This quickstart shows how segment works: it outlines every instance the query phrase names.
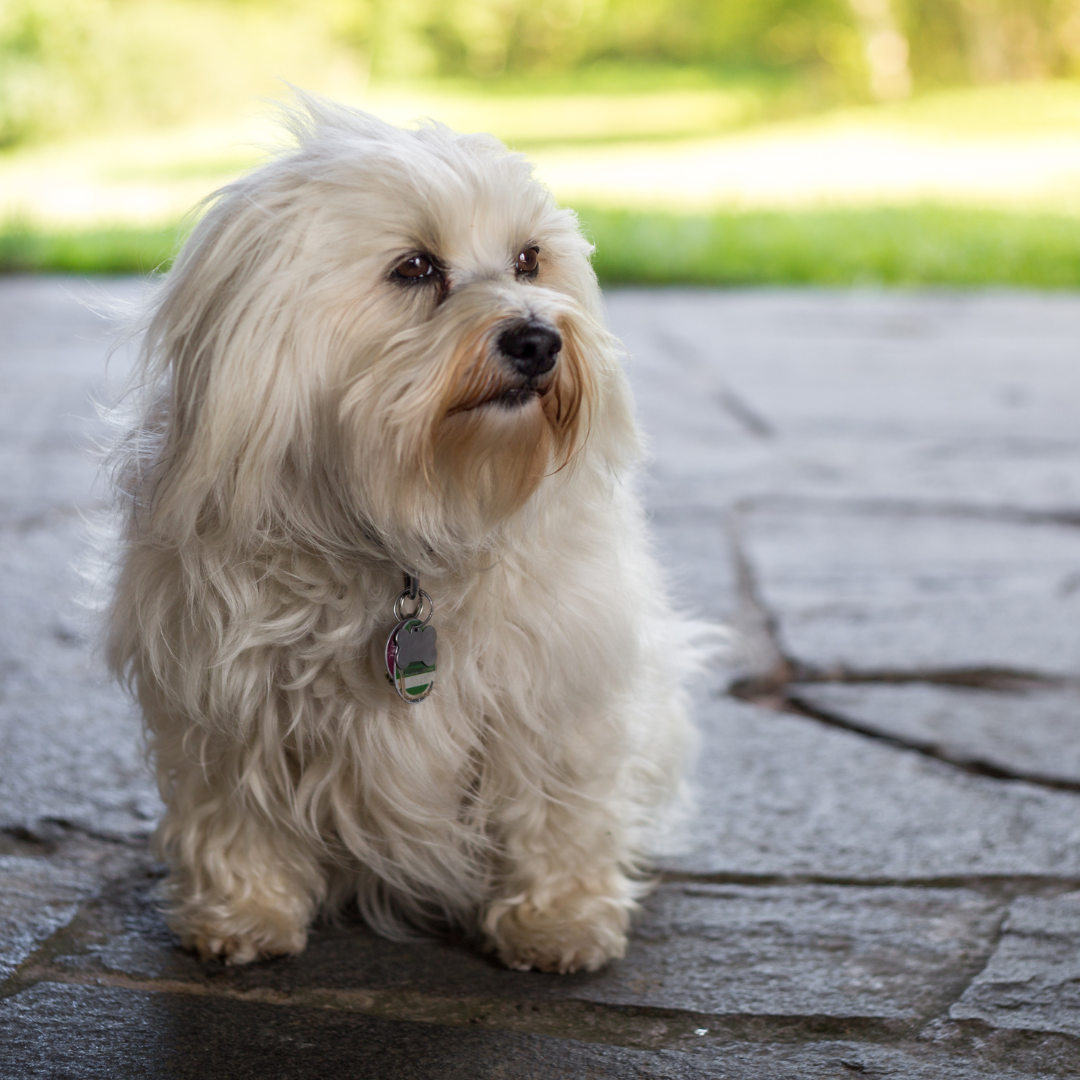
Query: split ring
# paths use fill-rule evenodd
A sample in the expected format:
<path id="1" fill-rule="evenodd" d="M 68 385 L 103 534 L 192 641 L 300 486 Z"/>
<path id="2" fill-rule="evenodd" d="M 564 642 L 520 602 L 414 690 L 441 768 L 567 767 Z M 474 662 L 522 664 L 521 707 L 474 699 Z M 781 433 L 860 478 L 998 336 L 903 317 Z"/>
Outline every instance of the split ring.
<path id="1" fill-rule="evenodd" d="M 394 617 L 399 622 L 405 619 L 420 619 L 425 626 L 431 619 L 433 612 L 433 603 L 428 593 L 420 588 L 418 592 L 416 609 L 410 614 L 406 615 L 403 610 L 403 603 L 411 598 L 408 590 L 403 591 L 396 600 L 394 606 Z M 426 604 L 427 611 L 426 617 L 421 617 Z"/>

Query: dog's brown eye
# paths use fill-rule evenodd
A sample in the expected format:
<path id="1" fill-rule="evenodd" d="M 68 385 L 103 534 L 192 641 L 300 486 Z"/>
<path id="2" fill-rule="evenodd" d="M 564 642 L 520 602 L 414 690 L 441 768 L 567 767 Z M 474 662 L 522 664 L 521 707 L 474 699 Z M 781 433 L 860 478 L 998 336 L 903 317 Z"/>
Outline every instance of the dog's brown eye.
<path id="1" fill-rule="evenodd" d="M 539 260 L 538 262 L 539 251 L 539 247 L 534 246 L 522 250 L 517 256 L 516 265 L 517 274 L 524 276 L 533 276 L 538 272 Z"/>
<path id="2" fill-rule="evenodd" d="M 433 258 L 425 253 L 417 253 L 408 257 L 400 262 L 394 269 L 393 276 L 400 279 L 413 280 L 420 280 L 437 276 L 441 276 L 440 271 Z"/>

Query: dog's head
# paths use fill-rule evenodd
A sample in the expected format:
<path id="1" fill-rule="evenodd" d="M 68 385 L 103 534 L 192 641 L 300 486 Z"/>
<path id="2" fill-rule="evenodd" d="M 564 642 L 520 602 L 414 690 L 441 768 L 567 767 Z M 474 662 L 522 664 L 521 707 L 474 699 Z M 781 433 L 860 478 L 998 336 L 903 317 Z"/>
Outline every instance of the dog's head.
<path id="1" fill-rule="evenodd" d="M 304 97 L 304 109 L 289 114 L 299 145 L 221 191 L 185 247 L 155 304 L 144 353 L 164 392 L 158 409 L 161 451 L 147 469 L 145 489 L 153 494 L 154 517 L 192 535 L 247 529 L 252 535 L 287 534 L 318 546 L 356 544 L 359 536 L 413 567 L 483 544 L 492 531 L 593 463 L 602 473 L 633 448 L 633 425 L 616 348 L 600 322 L 600 301 L 586 243 L 571 212 L 556 207 L 525 161 L 488 136 L 460 135 L 436 124 L 405 131 L 355 111 Z"/>

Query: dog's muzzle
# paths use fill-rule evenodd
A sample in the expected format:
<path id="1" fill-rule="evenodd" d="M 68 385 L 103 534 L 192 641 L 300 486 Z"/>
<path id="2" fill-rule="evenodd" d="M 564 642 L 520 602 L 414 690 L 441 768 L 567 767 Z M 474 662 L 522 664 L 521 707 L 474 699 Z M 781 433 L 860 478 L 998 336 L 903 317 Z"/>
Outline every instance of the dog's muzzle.
<path id="1" fill-rule="evenodd" d="M 539 378 L 554 368 L 562 345 L 562 337 L 555 328 L 534 319 L 529 319 L 514 324 L 502 332 L 497 340 L 498 351 L 513 369 L 530 380 Z"/>

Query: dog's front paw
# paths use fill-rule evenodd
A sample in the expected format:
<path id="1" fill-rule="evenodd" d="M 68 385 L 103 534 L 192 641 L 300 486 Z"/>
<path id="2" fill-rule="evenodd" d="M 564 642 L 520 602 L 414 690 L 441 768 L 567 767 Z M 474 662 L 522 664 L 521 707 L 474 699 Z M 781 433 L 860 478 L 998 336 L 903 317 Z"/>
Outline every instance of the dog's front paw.
<path id="1" fill-rule="evenodd" d="M 306 945 L 306 928 L 289 924 L 285 920 L 269 919 L 256 920 L 249 915 L 221 920 L 214 926 L 204 922 L 194 925 L 177 925 L 177 920 L 173 920 L 173 927 L 178 933 L 183 947 L 198 953 L 203 960 L 217 959 L 231 966 L 242 965 L 276 956 L 301 953 Z"/>
<path id="2" fill-rule="evenodd" d="M 484 924 L 491 945 L 508 967 L 519 970 L 537 969 L 546 972 L 570 973 L 578 970 L 595 971 L 609 960 L 622 957 L 625 953 L 630 904 L 625 901 L 581 890 L 562 894 L 541 902 L 527 896 L 518 896 L 494 902 L 486 914 Z"/>

